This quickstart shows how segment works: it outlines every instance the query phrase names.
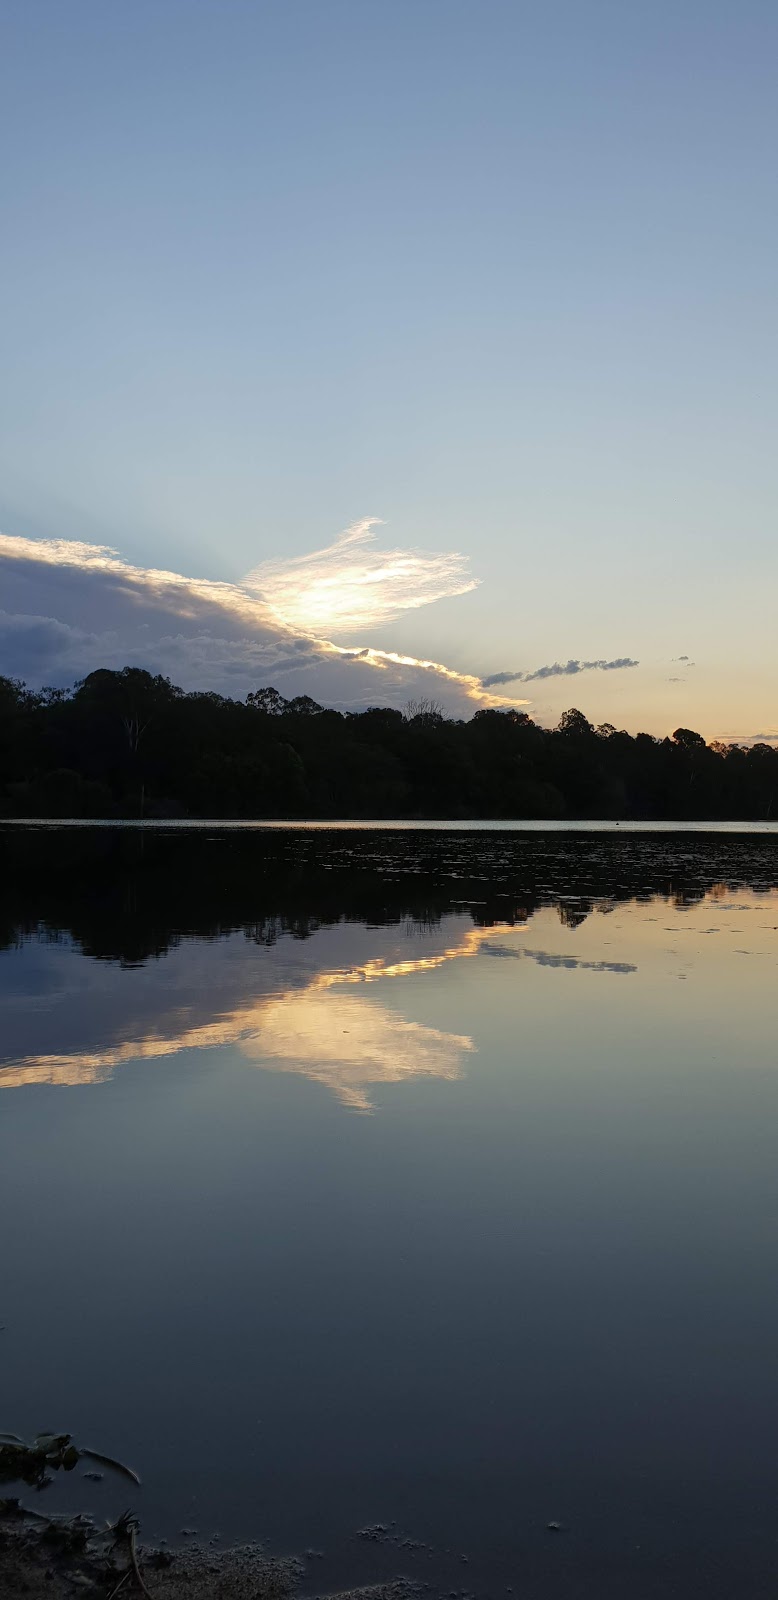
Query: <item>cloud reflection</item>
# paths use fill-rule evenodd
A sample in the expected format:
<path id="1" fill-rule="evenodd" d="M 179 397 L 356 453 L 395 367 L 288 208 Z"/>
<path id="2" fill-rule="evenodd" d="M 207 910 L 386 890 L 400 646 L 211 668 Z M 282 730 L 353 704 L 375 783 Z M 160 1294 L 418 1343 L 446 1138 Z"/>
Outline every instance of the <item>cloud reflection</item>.
<path id="1" fill-rule="evenodd" d="M 313 987 L 301 994 L 281 997 L 266 1008 L 258 1034 L 242 1042 L 241 1051 L 248 1059 L 301 1074 L 328 1087 L 343 1104 L 362 1113 L 373 1109 L 367 1090 L 369 1084 L 401 1082 L 420 1075 L 455 1080 L 461 1076 L 462 1056 L 476 1049 L 472 1039 L 407 1020 L 394 1010 L 366 996 L 342 995 Z"/>
<path id="2" fill-rule="evenodd" d="M 183 1051 L 233 1047 L 252 1066 L 299 1074 L 327 1087 L 344 1106 L 366 1114 L 373 1110 L 369 1087 L 381 1083 L 399 1083 L 420 1075 L 453 1081 L 461 1077 L 465 1058 L 476 1049 L 473 1038 L 410 1020 L 371 991 L 377 983 L 432 972 L 452 962 L 477 956 L 528 958 L 543 966 L 626 973 L 637 969 L 626 963 L 589 961 L 496 941 L 523 931 L 507 923 L 463 929 L 455 943 L 403 960 L 374 959 L 319 971 L 299 987 L 284 987 L 271 994 L 243 1000 L 202 1023 L 191 1020 L 194 1004 L 177 1008 L 143 1031 L 94 1049 L 23 1056 L 0 1068 L 0 1089 L 39 1085 L 71 1087 L 104 1083 L 124 1062 L 166 1059 Z"/>
<path id="3" fill-rule="evenodd" d="M 319 972 L 301 988 L 285 990 L 238 1005 L 207 1022 L 166 1030 L 156 1029 L 92 1051 L 29 1055 L 0 1069 L 0 1088 L 16 1088 L 33 1084 L 67 1087 L 104 1083 L 124 1062 L 166 1058 L 187 1050 L 233 1046 L 253 1065 L 294 1072 L 326 1085 L 344 1105 L 366 1113 L 373 1109 L 366 1086 L 380 1082 L 396 1083 L 418 1075 L 453 1080 L 461 1075 L 463 1058 L 476 1049 L 472 1038 L 410 1021 L 371 995 L 349 993 L 354 986 L 370 986 L 380 980 L 406 977 L 437 969 L 449 961 L 474 956 L 496 929 L 468 928 L 456 943 L 422 957 L 388 962 L 381 958 Z"/>

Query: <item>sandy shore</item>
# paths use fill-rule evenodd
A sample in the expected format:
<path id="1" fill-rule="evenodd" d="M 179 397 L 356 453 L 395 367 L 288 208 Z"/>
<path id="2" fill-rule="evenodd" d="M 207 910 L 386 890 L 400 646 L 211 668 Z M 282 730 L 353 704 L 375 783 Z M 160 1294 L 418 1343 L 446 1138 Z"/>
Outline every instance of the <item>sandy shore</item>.
<path id="1" fill-rule="evenodd" d="M 145 1594 L 153 1600 L 292 1600 L 305 1569 L 299 1560 L 269 1557 L 259 1544 L 246 1545 L 217 1552 L 211 1548 L 195 1545 L 170 1553 L 138 1547 L 138 1573 L 134 1568 L 127 1549 L 108 1550 L 103 1541 L 78 1528 L 75 1540 L 70 1536 L 75 1524 L 64 1521 L 53 1533 L 43 1525 L 31 1525 L 20 1518 L 0 1516 L 0 1600 L 97 1600 L 128 1600 Z M 419 1586 L 404 1578 L 341 1593 L 330 1600 L 412 1600 L 419 1592 Z"/>

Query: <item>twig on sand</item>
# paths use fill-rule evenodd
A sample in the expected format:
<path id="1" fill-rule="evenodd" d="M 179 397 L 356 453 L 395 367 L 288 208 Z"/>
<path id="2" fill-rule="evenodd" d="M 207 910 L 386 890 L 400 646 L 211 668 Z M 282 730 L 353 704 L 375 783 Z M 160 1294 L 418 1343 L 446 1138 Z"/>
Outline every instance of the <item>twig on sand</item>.
<path id="1" fill-rule="evenodd" d="M 154 1600 L 145 1583 L 139 1565 L 137 1551 L 137 1533 L 139 1524 L 136 1517 L 130 1511 L 125 1511 L 117 1520 L 112 1529 L 115 1544 L 126 1544 L 128 1550 L 131 1565 L 127 1570 L 126 1577 L 132 1573 L 139 1588 L 148 1600 Z"/>
<path id="2" fill-rule="evenodd" d="M 136 1530 L 134 1526 L 130 1526 L 129 1535 L 129 1542 L 132 1565 L 137 1582 L 141 1590 L 148 1600 L 153 1600 L 142 1576 L 138 1562 L 136 1547 Z"/>

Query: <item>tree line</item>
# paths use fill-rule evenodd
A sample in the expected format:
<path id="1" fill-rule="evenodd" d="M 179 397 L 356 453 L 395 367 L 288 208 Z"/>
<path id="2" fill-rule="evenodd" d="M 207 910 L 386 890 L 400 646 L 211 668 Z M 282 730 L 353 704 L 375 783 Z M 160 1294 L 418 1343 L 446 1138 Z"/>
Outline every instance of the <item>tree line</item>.
<path id="1" fill-rule="evenodd" d="M 665 738 L 593 724 L 577 708 L 565 712 L 555 728 L 543 728 L 519 710 L 480 710 L 469 720 L 451 719 L 430 701 L 409 702 L 404 711 L 381 706 L 348 713 L 322 707 L 307 695 L 286 700 L 274 687 L 259 688 L 241 701 L 210 692 L 185 692 L 162 676 L 129 666 L 120 671 L 97 669 L 70 689 L 32 690 L 18 680 L 0 676 L 0 816 L 133 818 L 204 817 L 234 818 L 583 819 L 769 820 L 778 814 L 778 752 L 768 744 L 707 744 L 698 732 L 681 727 Z"/>

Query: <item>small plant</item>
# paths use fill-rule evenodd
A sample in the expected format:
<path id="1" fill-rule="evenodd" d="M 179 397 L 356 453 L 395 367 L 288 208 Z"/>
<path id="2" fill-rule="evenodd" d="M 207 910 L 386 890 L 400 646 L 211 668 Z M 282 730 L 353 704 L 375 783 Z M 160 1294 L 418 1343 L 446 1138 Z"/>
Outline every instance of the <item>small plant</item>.
<path id="1" fill-rule="evenodd" d="M 40 1433 L 30 1444 L 13 1434 L 0 1432 L 0 1483 L 21 1482 L 40 1490 L 52 1482 L 51 1473 L 56 1470 L 71 1471 L 83 1460 L 96 1462 L 139 1485 L 140 1480 L 133 1470 L 115 1459 L 89 1449 L 76 1446 L 69 1434 Z"/>
<path id="2" fill-rule="evenodd" d="M 148 1600 L 153 1600 L 145 1583 L 139 1566 L 137 1550 L 137 1536 L 140 1526 L 137 1517 L 129 1511 L 124 1511 L 114 1524 L 109 1524 L 108 1532 L 112 1535 L 114 1546 L 118 1549 L 125 1548 L 128 1554 L 130 1565 L 117 1586 L 116 1593 L 131 1572 L 139 1588 Z"/>

